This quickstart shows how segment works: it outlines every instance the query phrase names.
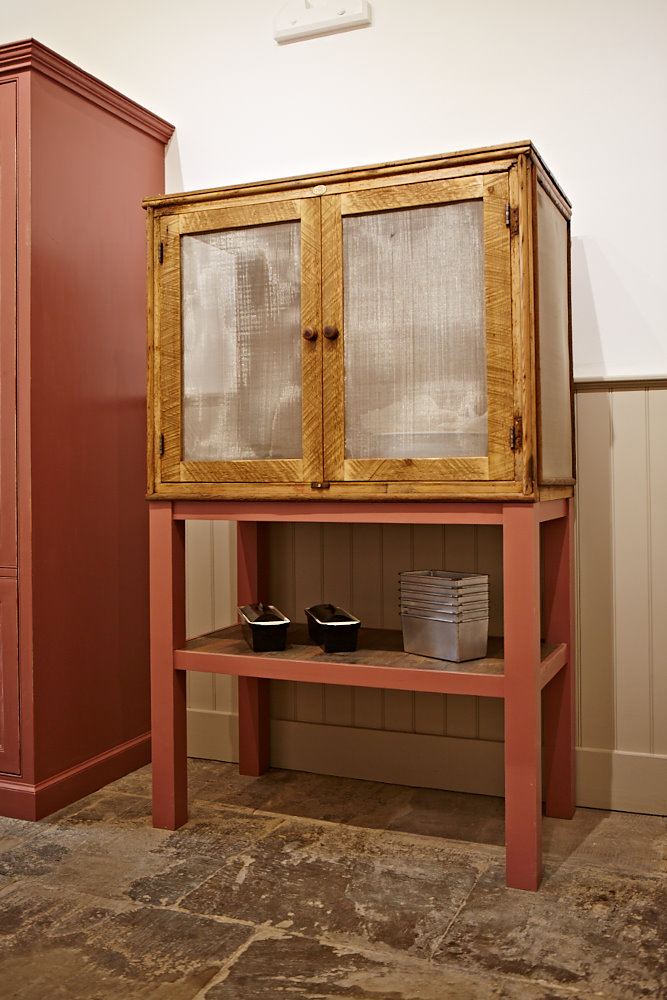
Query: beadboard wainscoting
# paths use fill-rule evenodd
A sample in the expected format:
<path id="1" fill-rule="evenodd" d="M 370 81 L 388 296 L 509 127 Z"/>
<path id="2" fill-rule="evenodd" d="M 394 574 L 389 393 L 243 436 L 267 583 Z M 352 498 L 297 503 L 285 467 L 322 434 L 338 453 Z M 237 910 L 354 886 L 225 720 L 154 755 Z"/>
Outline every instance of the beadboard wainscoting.
<path id="1" fill-rule="evenodd" d="M 578 670 L 577 675 L 577 802 L 584 806 L 667 814 L 667 380 L 577 383 L 575 393 L 578 456 L 577 539 Z M 503 793 L 503 709 L 502 700 L 272 681 L 272 765 L 391 782 L 491 794 Z M 445 568 L 490 574 L 490 634 L 502 632 L 502 535 L 496 526 L 453 526 L 274 524 L 269 527 L 269 598 L 294 620 L 305 620 L 304 607 L 326 600 L 350 610 L 368 626 L 398 627 L 398 571 L 412 568 Z M 235 621 L 235 527 L 225 522 L 187 522 L 187 634 L 193 636 Z M 188 674 L 188 751 L 191 756 L 237 760 L 236 681 L 225 676 Z"/>

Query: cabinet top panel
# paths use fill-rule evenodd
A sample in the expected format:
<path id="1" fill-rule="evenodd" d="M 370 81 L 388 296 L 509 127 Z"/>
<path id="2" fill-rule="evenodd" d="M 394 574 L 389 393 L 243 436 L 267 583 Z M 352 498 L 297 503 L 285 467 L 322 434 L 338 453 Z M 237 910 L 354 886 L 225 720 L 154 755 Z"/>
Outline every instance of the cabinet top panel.
<path id="1" fill-rule="evenodd" d="M 160 211 L 176 209 L 180 206 L 205 203 L 243 196 L 299 189 L 304 195 L 311 194 L 315 196 L 324 193 L 323 188 L 333 185 L 349 184 L 371 178 L 390 177 L 455 169 L 473 168 L 481 173 L 488 171 L 508 168 L 522 156 L 532 161 L 541 177 L 557 194 L 563 213 L 569 217 L 571 204 L 551 172 L 530 140 L 384 163 L 339 169 L 320 173 L 268 180 L 196 191 L 169 194 L 144 200 L 144 206 Z"/>

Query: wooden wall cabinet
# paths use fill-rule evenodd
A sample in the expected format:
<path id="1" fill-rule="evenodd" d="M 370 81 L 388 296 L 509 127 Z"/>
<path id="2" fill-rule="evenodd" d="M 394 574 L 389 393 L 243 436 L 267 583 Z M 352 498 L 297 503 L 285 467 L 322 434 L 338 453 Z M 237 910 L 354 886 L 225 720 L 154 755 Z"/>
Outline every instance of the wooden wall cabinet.
<path id="1" fill-rule="evenodd" d="M 0 814 L 36 819 L 150 760 L 147 526 L 145 498 L 145 222 L 140 200 L 164 188 L 164 147 L 173 127 L 33 40 L 0 46 Z"/>
<path id="2" fill-rule="evenodd" d="M 157 498 L 378 500 L 461 499 L 537 500 L 571 496 L 573 480 L 569 270 L 569 203 L 530 142 L 431 158 L 147 200 L 152 271 L 149 346 L 149 495 Z"/>

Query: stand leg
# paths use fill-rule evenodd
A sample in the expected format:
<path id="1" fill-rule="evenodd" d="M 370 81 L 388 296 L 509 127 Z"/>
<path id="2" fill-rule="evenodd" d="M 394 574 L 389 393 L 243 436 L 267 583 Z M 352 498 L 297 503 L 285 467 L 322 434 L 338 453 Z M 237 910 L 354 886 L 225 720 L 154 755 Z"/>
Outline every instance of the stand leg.
<path id="1" fill-rule="evenodd" d="M 152 753 L 153 826 L 174 830 L 187 821 L 187 777 L 185 673 L 173 669 L 173 650 L 185 641 L 185 560 L 184 523 L 173 521 L 171 503 L 151 503 L 149 515 L 150 563 L 150 639 L 151 673 Z"/>
<path id="2" fill-rule="evenodd" d="M 269 770 L 270 755 L 269 682 L 263 678 L 249 677 L 238 677 L 239 773 L 257 776 Z M 237 530 L 238 574 L 238 604 L 252 603 L 261 598 L 259 572 L 261 550 L 263 541 L 260 526 L 255 522 L 239 522 Z"/>
<path id="3" fill-rule="evenodd" d="M 571 819 L 575 809 L 574 748 L 574 619 L 573 500 L 568 501 L 568 517 L 545 523 L 543 527 L 544 576 L 544 616 L 546 641 L 555 643 L 568 642 L 568 662 L 544 689 L 544 724 L 546 815 L 555 817 Z"/>
<path id="4" fill-rule="evenodd" d="M 269 681 L 263 678 L 247 677 L 239 677 L 239 773 L 247 775 L 258 776 L 266 772 L 270 765 L 270 751 L 269 738 L 270 730 L 269 707 Z"/>
<path id="5" fill-rule="evenodd" d="M 541 706 L 539 682 L 540 642 L 540 548 L 539 525 L 534 504 L 514 504 L 503 507 L 505 706 L 505 813 L 506 835 L 506 882 L 509 887 L 533 890 L 538 888 L 542 874 Z"/>

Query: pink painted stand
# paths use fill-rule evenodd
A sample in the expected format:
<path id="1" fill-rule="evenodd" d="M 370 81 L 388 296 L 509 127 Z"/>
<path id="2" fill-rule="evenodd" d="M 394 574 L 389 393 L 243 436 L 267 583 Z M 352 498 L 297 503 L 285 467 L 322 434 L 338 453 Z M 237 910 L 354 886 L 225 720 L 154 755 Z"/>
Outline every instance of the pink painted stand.
<path id="1" fill-rule="evenodd" d="M 544 733 L 546 815 L 570 819 L 574 812 L 573 697 L 573 560 L 572 500 L 556 500 L 540 503 L 433 503 L 151 502 L 151 646 L 154 826 L 173 830 L 187 821 L 185 672 L 191 669 L 239 676 L 239 750 L 241 774 L 259 775 L 269 768 L 268 680 L 281 679 L 505 698 L 506 881 L 509 887 L 536 890 L 541 881 L 542 775 L 542 737 Z M 350 664 L 296 643 L 280 654 L 254 654 L 247 648 L 236 626 L 185 642 L 184 633 L 184 538 L 186 519 L 225 519 L 238 521 L 238 600 L 244 604 L 261 598 L 261 543 L 259 525 L 271 521 L 463 524 L 500 524 L 503 529 L 504 616 L 504 652 L 467 664 L 446 663 L 434 670 L 434 660 L 396 652 L 387 657 L 388 635 L 377 630 L 384 652 L 363 648 Z"/>

